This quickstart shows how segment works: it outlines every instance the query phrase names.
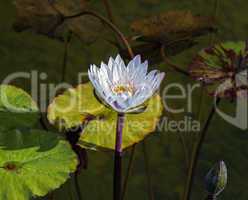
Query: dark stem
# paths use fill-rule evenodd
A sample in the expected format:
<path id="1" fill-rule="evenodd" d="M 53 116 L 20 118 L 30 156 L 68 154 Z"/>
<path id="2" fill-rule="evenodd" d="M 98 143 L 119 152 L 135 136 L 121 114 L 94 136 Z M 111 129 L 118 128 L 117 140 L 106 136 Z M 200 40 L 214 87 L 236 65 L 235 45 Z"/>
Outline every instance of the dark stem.
<path id="1" fill-rule="evenodd" d="M 154 195 L 152 183 L 151 174 L 149 163 L 149 160 L 146 147 L 145 140 L 144 140 L 142 144 L 143 144 L 144 162 L 145 160 L 145 168 L 147 179 L 147 183 L 149 194 L 149 198 L 150 200 L 154 200 Z"/>
<path id="2" fill-rule="evenodd" d="M 108 0 L 102 0 L 103 3 L 105 7 L 106 11 L 108 15 L 108 17 L 113 24 L 115 24 L 114 18 L 113 15 L 110 4 Z"/>
<path id="3" fill-rule="evenodd" d="M 216 24 L 217 22 L 218 14 L 219 0 L 215 0 L 214 7 L 214 12 L 213 14 L 214 18 Z M 215 36 L 217 32 L 214 32 L 210 34 L 210 44 L 212 45 L 213 44 L 215 40 Z"/>
<path id="4" fill-rule="evenodd" d="M 190 200 L 193 184 L 194 178 L 196 171 L 197 164 L 199 159 L 200 152 L 203 144 L 206 137 L 206 134 L 216 110 L 216 106 L 219 104 L 220 100 L 220 98 L 217 98 L 216 103 L 214 103 L 214 104 L 209 115 L 205 124 L 201 132 L 200 138 L 199 139 L 197 143 L 193 153 L 192 160 L 189 171 L 185 193 L 184 200 Z"/>
<path id="5" fill-rule="evenodd" d="M 74 174 L 74 179 L 75 189 L 77 194 L 78 200 L 82 200 L 82 196 L 79 184 L 78 177 L 79 174 L 77 173 Z"/>
<path id="6" fill-rule="evenodd" d="M 63 62 L 62 71 L 62 75 L 61 82 L 64 82 L 65 80 L 67 69 L 68 52 L 69 43 L 70 43 L 72 37 L 72 33 L 71 30 L 68 34 L 68 35 L 65 42 L 64 51 Z"/>
<path id="7" fill-rule="evenodd" d="M 52 192 L 48 194 L 48 199 L 50 200 L 54 200 L 54 192 Z"/>
<path id="8" fill-rule="evenodd" d="M 113 199 L 116 200 L 121 200 L 122 190 L 122 135 L 124 124 L 124 114 L 122 113 L 118 113 L 117 123 L 116 130 L 116 134 L 115 151 L 114 170 L 114 178 Z"/>
<path id="9" fill-rule="evenodd" d="M 189 157 L 189 150 L 187 144 L 186 146 L 186 141 L 185 136 L 182 135 L 184 134 L 178 131 L 176 135 L 180 136 L 179 137 L 179 140 L 182 146 L 184 154 L 186 169 L 190 168 L 189 167 L 190 158 Z M 174 114 L 172 114 L 169 112 L 167 112 L 169 118 L 172 120 L 176 121 L 176 120 L 173 115 Z"/>
<path id="10" fill-rule="evenodd" d="M 135 158 L 134 154 L 135 156 L 136 143 L 132 148 L 132 149 L 128 165 L 127 173 L 124 181 L 122 192 L 122 200 L 126 199 L 125 198 L 125 196 L 127 189 L 129 177 L 130 177 L 133 166 L 134 156 Z"/>
<path id="11" fill-rule="evenodd" d="M 48 129 L 46 125 L 45 118 L 45 116 L 44 118 L 42 113 L 41 112 L 40 119 L 40 123 L 43 129 L 47 131 L 48 131 Z"/>
<path id="12" fill-rule="evenodd" d="M 189 76 L 189 72 L 186 71 L 182 69 L 176 65 L 172 63 L 171 62 L 166 56 L 165 53 L 164 45 L 162 45 L 160 51 L 162 57 L 165 63 L 175 71 L 180 73 L 181 74 L 186 75 L 184 76 Z"/>
<path id="13" fill-rule="evenodd" d="M 209 194 L 206 198 L 205 200 L 217 200 L 217 199 L 216 195 L 211 195 Z"/>
<path id="14" fill-rule="evenodd" d="M 83 11 L 79 13 L 74 15 L 69 16 L 65 16 L 64 19 L 65 20 L 67 20 L 80 17 L 84 15 L 88 15 L 93 16 L 99 19 L 111 28 L 119 37 L 127 49 L 131 57 L 135 56 L 134 55 L 133 52 L 129 43 L 122 32 L 111 22 L 106 18 L 93 11 Z"/>

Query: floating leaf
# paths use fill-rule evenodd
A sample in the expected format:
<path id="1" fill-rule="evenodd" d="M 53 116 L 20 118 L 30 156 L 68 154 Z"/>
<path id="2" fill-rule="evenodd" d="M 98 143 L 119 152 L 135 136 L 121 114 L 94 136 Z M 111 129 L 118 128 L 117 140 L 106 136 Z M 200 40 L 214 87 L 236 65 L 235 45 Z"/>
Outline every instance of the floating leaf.
<path id="1" fill-rule="evenodd" d="M 197 15 L 197 16 L 192 15 L 192 13 L 188 11 L 170 11 L 168 12 L 162 13 L 158 15 L 153 16 L 149 18 L 134 21 L 131 25 L 132 30 L 137 34 L 141 36 L 136 38 L 139 40 L 151 42 L 157 42 L 169 45 L 172 41 L 173 43 L 177 41 L 193 39 L 195 37 L 200 36 L 205 34 L 216 30 L 213 19 L 214 18 L 202 16 Z"/>
<path id="2" fill-rule="evenodd" d="M 38 108 L 36 104 L 32 99 L 29 94 L 22 90 L 13 86 L 7 85 L 0 85 L 0 121 L 5 122 L 1 124 L 1 128 L 8 129 L 19 127 L 33 127 L 37 122 L 39 118 L 39 112 Z"/>
<path id="3" fill-rule="evenodd" d="M 28 30 L 32 30 L 40 34 L 48 35 L 50 37 L 57 37 L 61 38 L 62 36 L 57 31 L 59 27 L 63 24 L 63 19 L 61 15 L 54 8 L 50 6 L 49 1 L 39 0 L 34 1 L 30 0 L 16 0 L 15 3 L 17 10 L 17 18 L 15 23 L 14 24 L 14 29 L 19 32 L 21 31 Z"/>
<path id="4" fill-rule="evenodd" d="M 206 189 L 210 195 L 216 196 L 218 195 L 224 190 L 227 183 L 227 169 L 225 164 L 224 161 L 221 161 L 213 167 L 208 173 L 206 176 L 205 181 Z"/>
<path id="5" fill-rule="evenodd" d="M 160 96 L 156 95 L 150 100 L 148 105 L 146 109 L 143 113 L 137 114 L 125 114 L 125 120 L 123 132 L 123 139 L 122 148 L 124 149 L 129 147 L 141 141 L 150 133 L 154 131 L 159 118 L 162 113 L 162 106 Z M 95 149 L 100 148 L 110 149 L 115 150 L 116 125 L 117 117 L 117 113 L 110 110 L 102 114 L 100 119 L 93 120 L 89 122 L 87 126 L 85 127 L 79 140 L 79 145 L 86 148 L 91 148 Z"/>
<path id="6" fill-rule="evenodd" d="M 80 125 L 90 118 L 98 115 L 106 109 L 102 104 L 101 105 L 95 97 L 92 91 L 93 91 L 91 84 L 81 84 L 77 88 L 68 90 L 64 93 L 56 98 L 54 100 L 48 107 L 48 120 L 53 124 L 59 125 L 59 129 L 69 129 Z"/>
<path id="7" fill-rule="evenodd" d="M 248 68 L 248 50 L 246 42 L 225 42 L 202 50 L 198 54 L 190 66 L 190 72 L 191 76 L 197 80 L 201 81 L 206 84 L 207 89 L 211 95 L 217 95 L 220 97 L 233 99 L 239 94 L 243 95 L 247 95 L 248 89 L 248 74 L 247 76 Z"/>
<path id="8" fill-rule="evenodd" d="M 31 30 L 39 34 L 42 34 L 54 38 L 63 39 L 64 32 L 71 31 L 80 38 L 83 42 L 88 43 L 95 41 L 103 27 L 102 23 L 98 20 L 90 16 L 82 16 L 79 18 L 65 20 L 64 16 L 68 16 L 76 14 L 83 10 L 81 9 L 86 6 L 86 1 L 78 0 L 61 0 L 63 1 L 52 0 L 48 1 L 40 0 L 32 1 L 34 0 L 16 0 L 15 2 L 17 10 L 17 18 L 13 28 L 17 31 Z"/>
<path id="9" fill-rule="evenodd" d="M 60 187 L 69 177 L 69 174 L 75 171 L 77 163 L 77 158 L 75 154 L 71 149 L 69 143 L 62 139 L 57 134 L 38 130 L 20 130 L 16 129 L 8 132 L 0 132 L 0 178 L 2 183 L 0 189 L 0 199 L 12 200 L 16 199 L 21 200 L 27 200 L 34 196 L 44 196 L 50 191 Z"/>
<path id="10" fill-rule="evenodd" d="M 94 95 L 94 91 L 90 83 L 79 85 L 76 89 L 71 89 L 67 91 L 62 95 L 58 96 L 49 107 L 48 112 L 48 118 L 51 123 L 67 129 L 81 125 L 86 122 L 79 140 L 79 145 L 86 148 L 95 149 L 114 149 L 114 145 L 115 141 L 117 113 L 100 104 Z M 162 112 L 162 105 L 160 95 L 156 95 L 150 99 L 147 108 L 143 113 L 137 114 L 125 114 L 125 125 L 123 135 L 123 144 L 122 148 L 124 149 L 144 139 L 147 135 L 155 130 L 157 122 Z M 71 102 L 74 106 L 68 107 Z"/>
<path id="11" fill-rule="evenodd" d="M 134 21 L 131 25 L 132 29 L 137 35 L 131 38 L 132 43 L 133 42 L 139 43 L 132 45 L 132 50 L 133 48 L 135 54 L 139 54 L 146 58 L 149 58 L 149 61 L 153 64 L 159 63 L 163 60 L 161 54 L 161 46 L 164 49 L 167 56 L 173 56 L 178 54 L 192 47 L 198 43 L 195 41 L 196 37 L 209 33 L 216 30 L 213 19 L 211 17 L 197 16 L 193 16 L 191 12 L 187 11 L 170 11 L 144 19 Z M 127 49 L 119 51 L 124 57 L 129 58 Z"/>
<path id="12" fill-rule="evenodd" d="M 161 55 L 161 49 L 162 45 L 158 43 L 150 43 L 146 42 L 148 43 L 142 43 L 137 45 L 133 45 L 132 48 L 132 49 L 135 55 L 141 55 L 141 57 L 148 59 L 150 64 L 157 64 L 163 61 L 163 59 Z M 192 47 L 197 44 L 197 43 L 192 40 L 184 40 L 166 45 L 164 45 L 165 54 L 168 56 L 174 56 Z M 124 49 L 120 51 L 121 56 L 128 59 L 130 58 L 128 51 L 125 49 Z"/>

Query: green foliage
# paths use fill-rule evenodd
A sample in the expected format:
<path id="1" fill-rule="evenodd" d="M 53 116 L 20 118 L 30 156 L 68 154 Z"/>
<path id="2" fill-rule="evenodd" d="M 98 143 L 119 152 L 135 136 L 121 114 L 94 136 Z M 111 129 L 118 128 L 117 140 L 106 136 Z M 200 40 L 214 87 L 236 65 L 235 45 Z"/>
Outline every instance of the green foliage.
<path id="1" fill-rule="evenodd" d="M 107 108 L 99 102 L 94 95 L 94 91 L 90 83 L 80 85 L 75 89 L 70 89 L 63 94 L 57 97 L 49 107 L 48 112 L 48 118 L 51 123 L 56 125 L 61 129 L 68 129 L 82 125 L 86 123 L 78 143 L 83 147 L 95 149 L 97 148 L 114 149 L 116 130 L 117 113 Z M 123 144 L 122 148 L 124 149 L 144 139 L 147 135 L 155 130 L 157 122 L 162 112 L 162 104 L 159 95 L 155 95 L 148 103 L 146 110 L 142 113 L 138 114 L 125 114 L 125 125 L 123 135 Z"/>
<path id="2" fill-rule="evenodd" d="M 69 178 L 69 174 L 75 171 L 77 163 L 77 158 L 75 153 L 71 149 L 70 144 L 55 134 L 50 132 L 46 132 L 39 130 L 21 130 L 17 129 L 5 132 L 0 132 L 0 178 L 2 183 L 0 190 L 0 199 L 11 200 L 28 200 L 32 196 L 44 196 L 50 191 L 59 187 Z"/>
<path id="3" fill-rule="evenodd" d="M 29 94 L 22 90 L 13 86 L 7 85 L 0 85 L 0 121 L 5 122 L 0 125 L 1 130 L 2 129 L 9 129 L 19 127 L 33 127 L 37 122 L 40 116 L 38 108 L 36 104 L 32 99 Z"/>
<path id="4" fill-rule="evenodd" d="M 1 29 L 0 36 L 1 79 L 5 78 L 9 73 L 21 70 L 29 71 L 34 70 L 42 71 L 49 74 L 47 82 L 56 84 L 61 78 L 61 55 L 63 55 L 63 44 L 28 32 L 17 34 L 11 29 L 11 25 L 15 18 L 15 11 L 12 1 L 0 1 Z M 247 157 L 248 153 L 246 132 L 238 129 L 226 123 L 221 118 L 216 117 L 211 125 L 206 142 L 202 151 L 196 178 L 192 200 L 198 200 L 204 198 L 203 181 L 205 175 L 215 162 L 221 158 L 228 163 L 230 182 L 224 193 L 217 199 L 221 200 L 232 199 L 247 200 L 247 182 L 245 174 L 248 166 Z M 185 177 L 183 173 L 186 167 L 183 161 L 183 152 L 178 133 L 169 133 L 165 131 L 154 135 L 148 139 L 148 145 L 154 190 L 156 199 L 179 199 L 178 188 L 183 188 Z M 122 1 L 110 1 L 116 22 L 121 30 L 130 35 L 129 23 L 134 19 L 144 17 L 168 10 L 191 10 L 193 14 L 214 15 L 214 8 L 215 0 L 210 0 L 205 2 L 198 0 L 176 0 L 170 1 L 156 0 Z M 209 45 L 210 41 L 239 40 L 247 40 L 247 0 L 238 1 L 220 1 L 217 11 L 218 21 L 218 34 L 216 39 L 205 37 L 198 40 L 199 44 L 175 57 L 171 57 L 172 61 L 185 69 L 197 51 Z M 89 151 L 90 167 L 86 173 L 82 173 L 80 177 L 80 187 L 86 198 L 107 200 L 111 199 L 112 169 L 111 155 L 100 152 Z M 73 38 L 70 47 L 68 63 L 68 71 L 66 75 L 68 83 L 78 84 L 76 78 L 78 72 L 87 71 L 87 67 L 92 61 L 97 62 L 116 53 L 113 47 L 102 41 L 97 41 L 96 45 L 86 48 L 77 40 Z M 142 150 L 138 147 L 132 173 L 130 179 L 126 199 L 147 199 L 146 183 Z M 60 189 L 55 191 L 54 198 L 60 200 L 76 199 L 73 188 L 72 183 L 68 182 Z M 186 85 L 189 81 L 184 77 L 168 72 L 165 83 L 176 82 Z M 202 106 L 202 118 L 207 117 L 210 98 L 204 95 L 204 102 Z M 196 112 L 200 104 L 200 89 L 194 92 L 193 108 Z M 105 15 L 101 1 L 90 1 L 96 9 Z M 185 100 L 177 101 L 167 99 L 171 104 L 178 108 L 185 105 Z M 17 80 L 16 84 L 24 88 L 29 88 L 28 84 L 22 80 Z M 228 110 L 234 106 L 224 101 L 223 109 Z M 160 2 L 156 5 L 142 3 L 147 1 Z M 128 154 L 125 155 L 124 165 L 128 163 Z M 160 64 L 160 70 L 166 69 L 166 65 Z M 188 133 L 180 133 L 190 140 Z M 197 136 L 197 132 L 192 135 Z"/>

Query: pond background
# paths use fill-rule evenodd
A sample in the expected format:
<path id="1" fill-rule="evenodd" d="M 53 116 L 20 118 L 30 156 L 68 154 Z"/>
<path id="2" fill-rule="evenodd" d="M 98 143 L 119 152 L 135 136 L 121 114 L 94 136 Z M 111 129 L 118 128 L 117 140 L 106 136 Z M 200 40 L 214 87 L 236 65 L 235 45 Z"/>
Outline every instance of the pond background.
<path id="1" fill-rule="evenodd" d="M 15 7 L 12 1 L 6 0 L 0 0 L 0 80 L 4 79 L 8 74 L 18 71 L 30 72 L 32 70 L 48 73 L 48 79 L 42 83 L 60 83 L 61 78 L 64 46 L 61 42 L 28 32 L 16 33 L 12 30 L 12 25 L 15 20 Z M 193 191 L 193 200 L 204 199 L 205 195 L 203 181 L 205 175 L 215 162 L 224 159 L 228 168 L 228 184 L 224 192 L 218 199 L 223 200 L 248 200 L 247 188 L 248 150 L 248 131 L 242 131 L 227 123 L 219 116 L 215 114 L 202 151 L 200 160 L 197 170 L 197 176 Z M 146 141 L 154 191 L 156 200 L 175 200 L 181 197 L 186 179 L 186 167 L 183 150 L 178 133 L 170 133 L 165 131 L 152 134 Z M 114 0 L 111 4 L 115 19 L 121 30 L 127 35 L 132 34 L 129 25 L 133 20 L 149 16 L 170 10 L 191 10 L 194 14 L 209 15 L 215 15 L 215 0 Z M 219 0 L 217 12 L 218 26 L 218 34 L 201 37 L 198 45 L 170 59 L 184 68 L 190 63 L 192 58 L 200 49 L 209 45 L 214 36 L 214 41 L 237 41 L 247 39 L 248 29 L 248 0 Z M 84 200 L 108 200 L 112 198 L 112 177 L 113 155 L 108 153 L 89 151 L 89 169 L 80 173 L 80 186 Z M 86 71 L 90 63 L 98 64 L 110 56 L 116 55 L 117 50 L 107 42 L 100 39 L 89 46 L 72 37 L 72 42 L 70 46 L 68 62 L 68 69 L 66 75 L 66 82 L 76 85 L 78 72 Z M 132 173 L 129 182 L 126 198 L 130 200 L 137 199 L 148 200 L 144 161 L 142 149 L 142 145 L 138 145 Z M 65 200 L 76 199 L 72 178 L 53 194 L 55 200 Z M 178 82 L 185 85 L 193 82 L 182 75 L 173 72 L 169 72 L 163 84 Z M 202 123 L 206 118 L 212 104 L 212 99 L 204 94 L 204 100 L 202 108 Z M 17 80 L 14 84 L 30 92 L 30 82 L 23 80 Z M 97 11 L 106 16 L 104 8 L 100 1 L 92 0 L 91 2 Z M 193 108 L 196 112 L 199 107 L 200 90 L 194 92 Z M 222 101 L 221 106 L 224 110 L 233 111 L 234 106 L 226 101 Z M 186 106 L 186 101 L 171 101 L 167 103 L 177 107 Z M 159 68 L 162 72 L 169 68 L 163 63 L 150 68 Z M 127 151 L 124 158 L 125 168 L 127 165 L 130 151 Z M 186 114 L 175 117 L 178 119 L 183 118 Z M 186 135 L 188 142 L 193 139 Z"/>

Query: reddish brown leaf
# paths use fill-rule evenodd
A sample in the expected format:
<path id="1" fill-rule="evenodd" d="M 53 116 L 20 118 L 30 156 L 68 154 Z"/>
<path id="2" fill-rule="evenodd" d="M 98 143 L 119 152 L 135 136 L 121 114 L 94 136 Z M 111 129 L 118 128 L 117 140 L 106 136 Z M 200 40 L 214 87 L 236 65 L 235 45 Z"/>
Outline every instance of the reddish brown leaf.
<path id="1" fill-rule="evenodd" d="M 158 42 L 166 44 L 172 41 L 176 41 L 180 40 L 191 39 L 197 36 L 203 35 L 209 32 L 216 30 L 214 23 L 213 18 L 209 17 L 199 16 L 194 16 L 191 12 L 187 11 L 171 11 L 163 13 L 153 16 L 149 18 L 135 21 L 130 25 L 133 31 L 141 36 L 140 39 L 147 41 Z"/>
<path id="2" fill-rule="evenodd" d="M 65 20 L 64 17 L 73 15 L 80 12 L 86 6 L 87 2 L 86 0 L 27 0 L 16 0 L 17 16 L 16 22 L 14 24 L 14 29 L 17 31 L 31 30 L 39 34 L 42 34 L 51 37 L 59 38 L 63 38 L 63 34 L 68 31 L 74 32 L 72 33 L 77 36 L 85 43 L 91 43 L 96 40 L 99 35 L 102 34 L 104 26 L 98 19 L 88 16 L 82 16 L 78 18 L 70 19 Z"/>

